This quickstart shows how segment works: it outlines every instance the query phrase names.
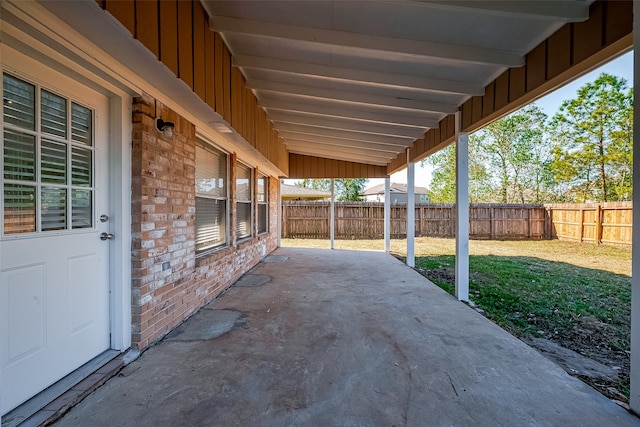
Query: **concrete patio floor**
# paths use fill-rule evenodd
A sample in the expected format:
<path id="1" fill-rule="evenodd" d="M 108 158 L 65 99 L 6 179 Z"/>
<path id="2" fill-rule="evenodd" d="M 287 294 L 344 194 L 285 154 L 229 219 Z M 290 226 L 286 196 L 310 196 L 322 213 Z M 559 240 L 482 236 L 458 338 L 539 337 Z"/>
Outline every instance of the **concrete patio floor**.
<path id="1" fill-rule="evenodd" d="M 390 255 L 380 252 L 280 248 L 223 294 L 146 352 L 68 413 L 56 426 L 337 426 L 513 426 L 517 425 L 566 426 L 639 426 L 640 420 L 563 370 L 531 348 L 440 289 Z"/>

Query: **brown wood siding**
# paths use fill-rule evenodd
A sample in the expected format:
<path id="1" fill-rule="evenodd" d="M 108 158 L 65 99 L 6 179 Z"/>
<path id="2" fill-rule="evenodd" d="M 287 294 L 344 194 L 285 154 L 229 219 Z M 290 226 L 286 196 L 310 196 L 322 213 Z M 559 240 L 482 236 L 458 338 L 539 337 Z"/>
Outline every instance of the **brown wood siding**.
<path id="1" fill-rule="evenodd" d="M 193 2 L 191 0 L 187 1 L 178 1 L 178 77 L 193 89 L 193 70 L 194 66 L 193 61 Z"/>
<path id="2" fill-rule="evenodd" d="M 232 98 L 231 94 L 232 90 L 232 78 L 231 55 L 227 46 L 223 42 L 222 47 L 222 74 L 223 82 L 222 82 L 224 102 L 223 118 L 229 123 L 231 123 L 232 107 Z"/>
<path id="3" fill-rule="evenodd" d="M 205 30 L 205 43 L 204 47 L 205 55 L 205 101 L 215 112 L 215 36 L 213 31 Z"/>
<path id="4" fill-rule="evenodd" d="M 141 42 L 158 58 L 160 57 L 159 48 L 158 7 L 159 9 L 159 4 L 151 1 L 136 1 L 136 12 L 135 16 L 136 24 L 136 38 Z"/>
<path id="5" fill-rule="evenodd" d="M 205 32 L 211 31 L 206 27 L 207 19 L 205 15 L 205 12 L 200 2 L 195 2 L 193 6 L 193 38 L 194 36 L 193 43 L 194 85 L 193 87 L 194 91 L 201 99 L 206 101 L 205 63 Z"/>
<path id="6" fill-rule="evenodd" d="M 178 42 L 177 1 L 173 0 L 164 0 L 159 3 L 160 7 L 159 12 L 159 19 L 161 31 L 159 31 L 160 35 L 160 60 L 176 75 L 178 75 Z"/>
<path id="7" fill-rule="evenodd" d="M 385 166 L 381 166 L 350 162 L 291 153 L 289 156 L 289 178 L 383 178 L 387 177 Z"/>
<path id="8" fill-rule="evenodd" d="M 102 7 L 112 15 L 134 36 L 136 35 L 135 8 L 135 0 L 105 0 Z"/>
<path id="9" fill-rule="evenodd" d="M 590 18 L 584 22 L 566 24 L 527 54 L 524 67 L 511 68 L 487 85 L 483 96 L 476 96 L 463 104 L 461 122 L 463 132 L 474 132 L 489 123 L 529 103 L 560 86 L 568 80 L 597 66 L 621 51 L 632 47 L 632 1 L 605 1 L 599 0 L 590 5 Z M 416 156 L 412 160 L 419 160 L 451 144 L 454 138 L 448 127 L 453 114 L 440 122 L 440 129 L 430 129 L 425 136 L 427 141 L 431 140 L 431 133 L 436 142 L 434 146 L 426 144 L 423 150 L 418 147 L 418 140 L 414 143 Z M 401 153 L 387 165 L 387 172 L 391 174 L 407 166 L 404 153 Z"/>
<path id="10" fill-rule="evenodd" d="M 286 175 L 289 168 L 289 154 L 282 140 L 251 91 L 247 89 L 244 76 L 232 67 L 232 55 L 221 36 L 211 31 L 208 24 L 209 18 L 201 3 L 193 0 L 147 0 L 143 1 L 125 0 L 105 0 L 96 2 L 102 8 L 110 13 L 125 26 L 128 31 L 160 59 L 176 76 L 182 80 L 208 105 L 235 129 L 243 138 Z"/>

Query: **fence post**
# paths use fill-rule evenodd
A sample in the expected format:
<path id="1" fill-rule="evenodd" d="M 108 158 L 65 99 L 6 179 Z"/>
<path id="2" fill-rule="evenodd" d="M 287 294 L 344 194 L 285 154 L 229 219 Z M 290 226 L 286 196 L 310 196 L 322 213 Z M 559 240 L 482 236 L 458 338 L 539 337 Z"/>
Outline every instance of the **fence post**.
<path id="1" fill-rule="evenodd" d="M 601 243 L 602 237 L 602 217 L 601 219 L 602 211 L 602 207 L 600 203 L 598 203 L 596 207 L 596 223 L 595 240 L 595 244 L 598 245 Z"/>
<path id="2" fill-rule="evenodd" d="M 489 232 L 490 236 L 490 240 L 493 240 L 494 236 L 494 209 L 493 205 L 491 205 L 489 211 L 489 219 L 490 223 L 489 225 L 490 229 Z"/>
<path id="3" fill-rule="evenodd" d="M 583 243 L 584 233 L 584 212 L 585 212 L 583 208 L 581 208 L 580 211 L 579 231 L 579 242 Z M 596 237 L 596 244 L 597 242 L 597 235 Z"/>

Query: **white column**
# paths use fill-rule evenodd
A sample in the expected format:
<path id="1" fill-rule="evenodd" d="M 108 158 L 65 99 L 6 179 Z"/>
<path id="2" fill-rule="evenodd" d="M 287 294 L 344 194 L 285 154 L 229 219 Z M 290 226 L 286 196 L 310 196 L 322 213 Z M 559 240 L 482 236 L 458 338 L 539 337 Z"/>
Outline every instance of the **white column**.
<path id="1" fill-rule="evenodd" d="M 415 267 L 415 256 L 414 252 L 415 236 L 415 163 L 410 160 L 410 149 L 407 149 L 407 255 L 406 262 L 409 267 Z"/>
<path id="2" fill-rule="evenodd" d="M 330 213 L 330 249 L 334 249 L 335 225 L 335 181 L 332 177 L 331 182 L 331 190 Z"/>
<path id="3" fill-rule="evenodd" d="M 636 141 L 640 141 L 640 104 L 639 96 L 634 96 L 634 118 L 633 183 L 633 199 L 635 207 L 633 211 L 632 244 L 632 267 L 631 326 L 631 355 L 630 378 L 630 408 L 636 413 L 640 413 L 640 205 L 637 201 L 635 196 L 640 194 L 640 144 L 635 144 Z M 633 28 L 634 54 L 634 84 L 640 82 L 640 2 L 633 1 Z"/>
<path id="4" fill-rule="evenodd" d="M 457 211 L 456 230 L 455 284 L 455 294 L 458 299 L 462 301 L 468 301 L 469 297 L 469 208 L 468 189 L 469 185 L 468 178 L 468 133 L 460 133 L 460 111 L 455 114 L 456 132 L 456 207 Z"/>
<path id="5" fill-rule="evenodd" d="M 384 248 L 385 252 L 390 252 L 390 177 L 385 178 L 384 215 Z"/>
<path id="6" fill-rule="evenodd" d="M 282 225 L 282 196 L 281 191 L 282 193 L 282 188 L 283 180 L 279 180 L 278 197 L 278 210 L 277 219 L 278 223 L 277 230 L 277 247 L 281 247 Z"/>

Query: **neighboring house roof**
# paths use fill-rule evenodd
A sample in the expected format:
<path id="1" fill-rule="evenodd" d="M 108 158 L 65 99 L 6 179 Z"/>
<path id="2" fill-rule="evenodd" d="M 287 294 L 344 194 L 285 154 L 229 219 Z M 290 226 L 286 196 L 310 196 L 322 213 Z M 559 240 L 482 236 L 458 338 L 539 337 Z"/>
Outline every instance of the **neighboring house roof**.
<path id="1" fill-rule="evenodd" d="M 282 198 L 316 198 L 314 199 L 330 198 L 331 193 L 326 191 L 296 186 L 284 184 L 281 184 L 281 192 Z"/>
<path id="2" fill-rule="evenodd" d="M 384 194 L 385 190 L 385 186 L 384 183 L 382 183 L 366 189 L 360 194 L 364 195 L 371 195 Z M 390 193 L 394 193 L 407 194 L 407 185 L 399 183 L 390 183 Z M 414 194 L 428 194 L 428 190 L 424 187 L 420 187 L 416 186 L 414 189 Z"/>

